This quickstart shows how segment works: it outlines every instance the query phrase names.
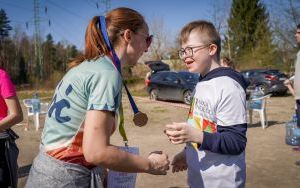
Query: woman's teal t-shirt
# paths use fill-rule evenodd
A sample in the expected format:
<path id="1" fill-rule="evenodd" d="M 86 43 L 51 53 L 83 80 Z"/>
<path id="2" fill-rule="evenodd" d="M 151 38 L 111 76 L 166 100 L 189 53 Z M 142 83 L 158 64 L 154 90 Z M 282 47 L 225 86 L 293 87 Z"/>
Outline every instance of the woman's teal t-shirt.
<path id="1" fill-rule="evenodd" d="M 42 148 L 49 154 L 58 159 L 70 161 L 80 161 L 75 163 L 85 164 L 80 160 L 84 160 L 82 152 L 83 124 L 87 110 L 104 110 L 117 112 L 120 106 L 122 86 L 122 78 L 117 70 L 114 66 L 110 58 L 106 57 L 102 57 L 92 61 L 85 61 L 68 71 L 56 88 L 55 93 L 48 111 L 42 136 Z M 75 156 L 76 160 L 71 157 Z"/>

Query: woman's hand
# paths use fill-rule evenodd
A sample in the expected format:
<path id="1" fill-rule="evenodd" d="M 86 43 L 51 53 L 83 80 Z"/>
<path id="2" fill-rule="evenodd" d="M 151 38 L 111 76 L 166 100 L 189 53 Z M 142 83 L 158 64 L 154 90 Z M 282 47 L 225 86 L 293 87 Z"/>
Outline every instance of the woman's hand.
<path id="1" fill-rule="evenodd" d="M 168 155 L 163 153 L 162 151 L 154 151 L 156 152 L 151 152 L 148 157 L 148 158 L 150 161 L 151 165 L 150 169 L 148 173 L 155 175 L 166 175 L 168 170 L 169 170 L 169 166 L 170 162 L 168 159 Z"/>
<path id="2" fill-rule="evenodd" d="M 188 125 L 187 123 L 172 123 L 174 124 L 170 124 L 166 125 L 166 130 L 164 131 L 165 133 L 168 137 L 172 144 L 180 144 L 188 142 L 202 143 L 203 141 L 203 132 L 200 130 Z"/>
<path id="3" fill-rule="evenodd" d="M 182 151 L 176 155 L 174 157 L 171 164 L 172 166 L 172 171 L 173 173 L 176 172 L 187 170 L 186 155 L 185 150 Z"/>

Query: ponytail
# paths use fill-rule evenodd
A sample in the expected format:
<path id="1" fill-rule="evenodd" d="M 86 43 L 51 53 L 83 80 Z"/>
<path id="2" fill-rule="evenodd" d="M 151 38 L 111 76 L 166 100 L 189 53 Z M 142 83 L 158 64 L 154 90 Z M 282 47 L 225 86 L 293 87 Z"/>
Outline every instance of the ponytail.
<path id="1" fill-rule="evenodd" d="M 107 14 L 106 19 L 105 17 L 107 31 L 110 41 L 113 47 L 118 46 L 121 34 L 124 30 L 129 29 L 133 32 L 137 32 L 137 30 L 143 27 L 146 23 L 142 15 L 136 11 L 132 9 L 122 7 L 113 10 Z M 84 53 L 76 58 L 68 64 L 68 69 L 73 68 L 81 63 L 85 60 L 91 60 L 99 58 L 101 56 L 110 55 L 109 49 L 103 37 L 99 26 L 100 22 L 98 16 L 94 16 L 89 23 L 86 30 L 85 37 L 85 49 Z"/>

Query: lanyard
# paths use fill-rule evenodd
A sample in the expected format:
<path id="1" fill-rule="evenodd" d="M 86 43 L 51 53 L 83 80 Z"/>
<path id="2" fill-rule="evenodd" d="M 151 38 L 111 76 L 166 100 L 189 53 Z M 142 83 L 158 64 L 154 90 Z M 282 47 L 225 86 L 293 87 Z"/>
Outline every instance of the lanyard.
<path id="1" fill-rule="evenodd" d="M 105 41 L 107 45 L 108 46 L 112 56 L 113 62 L 116 68 L 122 76 L 121 67 L 121 63 L 112 46 L 109 39 L 106 28 L 106 23 L 105 18 L 104 16 L 100 16 L 100 25 L 101 31 L 103 35 Z M 132 108 L 135 114 L 139 112 L 138 108 L 133 99 L 131 94 L 123 80 L 123 84 L 125 88 L 129 100 Z"/>
<path id="2" fill-rule="evenodd" d="M 105 41 L 110 51 L 112 58 L 113 63 L 116 68 L 122 77 L 121 64 L 120 60 L 115 52 L 109 39 L 108 34 L 106 28 L 106 24 L 105 17 L 103 16 L 99 16 L 99 21 L 100 21 L 99 25 L 100 28 Z M 131 106 L 134 113 L 134 123 L 139 126 L 142 126 L 146 124 L 148 119 L 146 115 L 146 114 L 140 112 L 131 94 L 124 81 L 124 79 L 122 79 L 123 84 L 125 89 Z M 125 143 L 126 144 L 128 140 L 127 139 L 124 127 L 124 117 L 123 113 L 122 104 L 121 104 L 119 113 L 120 118 L 119 127 L 119 131 Z M 138 123 L 135 122 L 137 121 Z"/>

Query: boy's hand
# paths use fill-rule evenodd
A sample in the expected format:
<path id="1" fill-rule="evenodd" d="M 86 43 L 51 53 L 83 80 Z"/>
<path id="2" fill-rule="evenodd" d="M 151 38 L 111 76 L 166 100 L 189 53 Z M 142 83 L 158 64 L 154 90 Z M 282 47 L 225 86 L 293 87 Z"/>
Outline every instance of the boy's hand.
<path id="1" fill-rule="evenodd" d="M 188 125 L 187 123 L 172 123 L 174 124 L 170 124 L 166 125 L 166 130 L 164 131 L 165 133 L 168 137 L 172 144 L 180 144 L 188 142 L 202 143 L 203 141 L 203 132 L 200 130 Z"/>
<path id="2" fill-rule="evenodd" d="M 149 173 L 155 175 L 166 175 L 168 170 L 169 170 L 169 166 L 170 162 L 168 159 L 168 155 L 163 153 L 164 152 L 158 151 L 154 151 L 156 152 L 151 152 L 148 157 L 149 161 L 150 159 L 151 166 L 148 172 Z"/>
<path id="3" fill-rule="evenodd" d="M 185 150 L 182 151 L 176 155 L 174 157 L 171 164 L 172 166 L 172 170 L 173 174 L 175 172 L 183 171 L 187 169 L 186 156 Z"/>

